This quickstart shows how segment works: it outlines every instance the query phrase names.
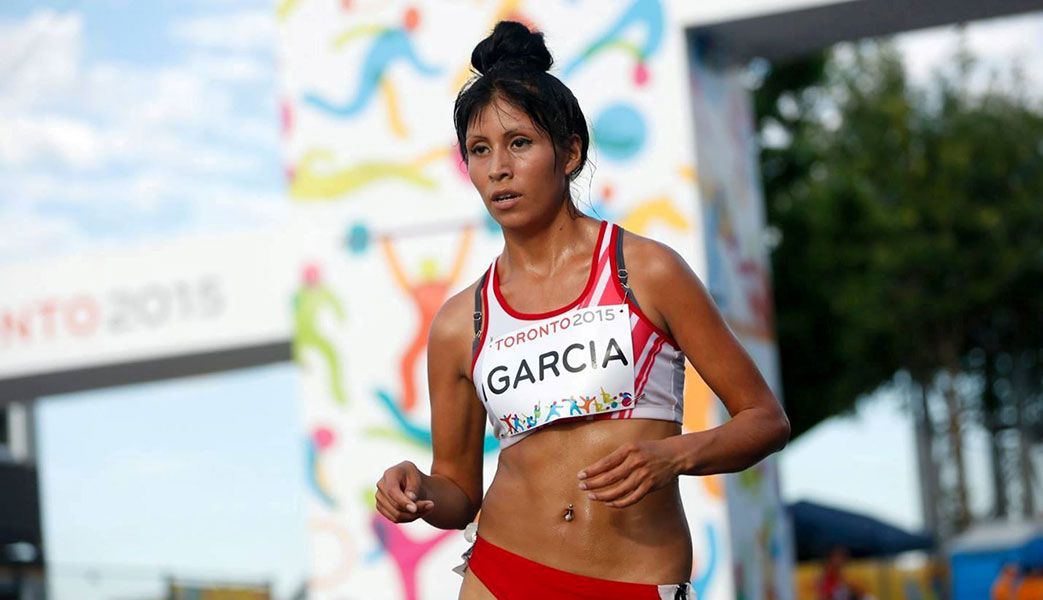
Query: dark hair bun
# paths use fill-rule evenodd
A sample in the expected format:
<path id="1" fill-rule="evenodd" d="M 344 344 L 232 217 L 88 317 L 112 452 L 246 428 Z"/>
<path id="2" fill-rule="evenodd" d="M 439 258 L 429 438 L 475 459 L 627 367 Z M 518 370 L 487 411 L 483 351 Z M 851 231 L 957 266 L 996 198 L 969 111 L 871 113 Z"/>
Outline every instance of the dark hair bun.
<path id="1" fill-rule="evenodd" d="M 525 25 L 512 21 L 500 21 L 495 27 L 491 35 L 477 44 L 472 53 L 471 62 L 475 70 L 484 75 L 493 69 L 508 68 L 542 71 L 548 71 L 554 62 L 544 40 L 543 33 L 530 31 Z"/>

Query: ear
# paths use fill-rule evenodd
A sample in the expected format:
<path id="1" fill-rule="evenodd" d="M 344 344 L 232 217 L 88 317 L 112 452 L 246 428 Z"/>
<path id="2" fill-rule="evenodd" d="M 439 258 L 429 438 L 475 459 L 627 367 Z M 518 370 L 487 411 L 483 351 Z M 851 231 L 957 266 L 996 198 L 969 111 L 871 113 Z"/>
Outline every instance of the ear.
<path id="1" fill-rule="evenodd" d="M 565 163 L 565 172 L 566 176 L 571 178 L 572 174 L 579 166 L 581 162 L 581 152 L 582 144 L 579 135 L 573 134 L 569 139 L 566 147 L 567 155 L 567 159 Z"/>

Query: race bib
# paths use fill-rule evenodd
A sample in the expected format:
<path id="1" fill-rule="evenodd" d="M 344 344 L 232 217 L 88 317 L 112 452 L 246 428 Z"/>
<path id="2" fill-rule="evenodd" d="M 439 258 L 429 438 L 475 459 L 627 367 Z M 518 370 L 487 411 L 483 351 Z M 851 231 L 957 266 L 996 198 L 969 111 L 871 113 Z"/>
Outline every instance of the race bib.
<path id="1" fill-rule="evenodd" d="M 599 414 L 632 408 L 634 404 L 634 364 L 629 307 L 624 304 L 575 309 L 557 316 L 532 323 L 518 330 L 486 340 L 481 375 L 486 407 L 497 419 L 498 437 L 515 435 L 559 419 Z"/>

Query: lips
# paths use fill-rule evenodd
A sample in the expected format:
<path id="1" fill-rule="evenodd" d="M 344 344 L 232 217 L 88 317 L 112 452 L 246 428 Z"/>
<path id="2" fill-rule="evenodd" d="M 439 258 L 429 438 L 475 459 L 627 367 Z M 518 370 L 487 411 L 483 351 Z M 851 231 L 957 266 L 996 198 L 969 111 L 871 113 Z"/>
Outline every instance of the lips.
<path id="1" fill-rule="evenodd" d="M 522 195 L 512 190 L 505 190 L 493 194 L 492 201 L 495 203 L 503 202 L 515 199 Z"/>

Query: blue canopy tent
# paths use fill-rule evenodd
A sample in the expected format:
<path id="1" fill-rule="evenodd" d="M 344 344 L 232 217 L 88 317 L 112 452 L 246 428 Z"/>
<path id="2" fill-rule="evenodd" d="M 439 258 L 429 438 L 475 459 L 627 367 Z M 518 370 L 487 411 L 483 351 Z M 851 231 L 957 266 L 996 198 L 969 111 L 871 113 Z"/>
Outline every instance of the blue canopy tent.
<path id="1" fill-rule="evenodd" d="M 843 547 L 851 558 L 870 558 L 892 556 L 909 550 L 927 550 L 935 547 L 933 536 L 909 532 L 874 518 L 864 515 L 807 501 L 800 501 L 786 506 L 792 520 L 798 561 L 825 559 L 835 547 Z"/>

